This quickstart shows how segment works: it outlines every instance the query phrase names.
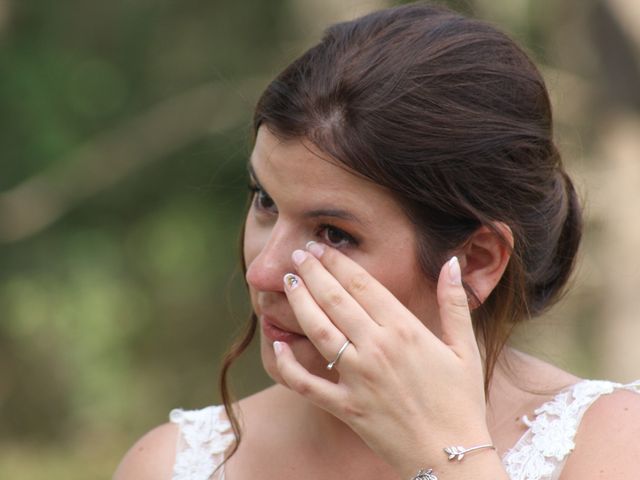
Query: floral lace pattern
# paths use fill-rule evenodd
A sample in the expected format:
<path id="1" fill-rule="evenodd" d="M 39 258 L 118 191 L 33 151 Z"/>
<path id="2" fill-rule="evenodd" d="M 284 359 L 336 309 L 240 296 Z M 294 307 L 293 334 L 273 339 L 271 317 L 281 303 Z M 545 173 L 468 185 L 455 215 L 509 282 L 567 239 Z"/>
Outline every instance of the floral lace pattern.
<path id="1" fill-rule="evenodd" d="M 503 457 L 503 463 L 511 480 L 556 480 L 569 454 L 575 447 L 574 439 L 583 415 L 589 406 L 602 395 L 609 394 L 618 389 L 624 389 L 640 392 L 640 381 L 626 385 L 605 381 L 585 380 L 561 392 L 550 401 L 542 405 L 534 411 L 535 417 L 532 421 L 523 416 L 523 421 L 529 428 L 513 447 Z M 224 480 L 223 468 L 216 469 L 224 459 L 224 454 L 235 439 L 228 421 L 223 406 L 212 406 L 199 410 L 187 411 L 175 408 L 170 414 L 170 420 L 179 425 L 180 431 L 176 458 L 172 480 Z"/>
<path id="2" fill-rule="evenodd" d="M 557 395 L 552 399 L 535 410 L 535 419 L 531 421 L 525 416 L 522 420 L 529 428 L 512 449 L 507 452 L 503 458 L 503 463 L 511 480 L 552 480 L 557 479 L 569 453 L 575 448 L 574 438 L 583 415 L 589 406 L 602 395 L 609 394 L 618 389 L 626 389 L 640 392 L 640 382 L 624 385 L 606 381 L 584 380 Z"/>
<path id="3" fill-rule="evenodd" d="M 174 466 L 172 480 L 209 480 L 215 472 L 219 480 L 224 480 L 224 473 L 222 468 L 215 470 L 224 461 L 224 454 L 235 439 L 229 422 L 226 418 L 223 406 L 211 406 L 200 410 L 187 411 L 180 409 L 173 409 L 170 414 L 170 421 L 178 425 L 180 429 L 178 441 L 176 458 Z"/>

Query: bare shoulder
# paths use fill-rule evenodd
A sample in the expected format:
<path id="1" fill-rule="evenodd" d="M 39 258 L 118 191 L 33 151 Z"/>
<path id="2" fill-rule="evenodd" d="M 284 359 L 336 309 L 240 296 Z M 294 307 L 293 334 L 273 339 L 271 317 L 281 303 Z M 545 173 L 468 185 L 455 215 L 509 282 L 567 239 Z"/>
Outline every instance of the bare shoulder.
<path id="1" fill-rule="evenodd" d="M 569 456 L 560 480 L 598 479 L 619 480 L 633 478 L 640 478 L 640 444 L 637 440 L 640 436 L 640 393 L 620 389 L 610 394 L 601 396 L 586 412 L 579 427 L 575 440 L 575 451 Z"/>
<path id="2" fill-rule="evenodd" d="M 113 477 L 114 480 L 155 480 L 170 479 L 172 475 L 173 465 L 175 459 L 178 430 L 178 425 L 167 423 L 150 431 L 137 441 L 124 456 Z"/>

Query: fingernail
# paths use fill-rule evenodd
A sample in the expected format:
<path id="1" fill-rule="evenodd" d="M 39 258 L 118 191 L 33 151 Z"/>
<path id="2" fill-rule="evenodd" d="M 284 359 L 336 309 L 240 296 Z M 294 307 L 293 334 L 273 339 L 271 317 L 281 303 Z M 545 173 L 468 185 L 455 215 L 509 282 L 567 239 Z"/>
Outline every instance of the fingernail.
<path id="1" fill-rule="evenodd" d="M 325 245 L 314 241 L 309 241 L 306 245 L 307 250 L 309 250 L 315 257 L 320 258 L 321 258 L 324 253 L 325 249 Z"/>
<path id="2" fill-rule="evenodd" d="M 282 342 L 278 341 L 274 341 L 273 344 L 274 351 L 276 355 L 282 354 L 283 348 Z"/>
<path id="3" fill-rule="evenodd" d="M 448 263 L 448 271 L 450 283 L 453 285 L 459 286 L 462 285 L 460 264 L 456 256 L 453 256 Z"/>
<path id="4" fill-rule="evenodd" d="M 286 273 L 288 274 L 285 274 L 283 279 L 286 286 L 288 290 L 292 290 L 296 288 L 299 284 L 299 278 L 295 275 L 291 273 Z"/>
<path id="5" fill-rule="evenodd" d="M 307 258 L 307 254 L 305 251 L 301 250 L 295 250 L 292 254 L 292 258 L 293 262 L 297 265 L 299 265 Z"/>

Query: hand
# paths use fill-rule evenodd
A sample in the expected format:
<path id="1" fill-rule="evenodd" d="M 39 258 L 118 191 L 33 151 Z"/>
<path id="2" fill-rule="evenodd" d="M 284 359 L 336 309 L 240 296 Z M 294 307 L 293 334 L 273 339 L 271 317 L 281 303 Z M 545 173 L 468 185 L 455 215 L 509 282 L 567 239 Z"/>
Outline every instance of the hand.
<path id="1" fill-rule="evenodd" d="M 447 461 L 442 448 L 449 445 L 468 445 L 491 441 L 486 427 L 482 361 L 472 326 L 466 295 L 461 283 L 460 265 L 455 257 L 442 267 L 437 286 L 437 294 L 442 334 L 440 339 L 431 333 L 419 319 L 359 265 L 338 251 L 325 245 L 314 243 L 307 248 L 314 253 L 294 251 L 298 276 L 286 278 L 285 289 L 290 304 L 304 332 L 326 360 L 331 362 L 348 338 L 351 342 L 335 366 L 339 373 L 338 383 L 311 374 L 297 362 L 290 348 L 284 343 L 275 344 L 278 370 L 289 387 L 348 424 L 372 449 L 404 475 L 412 475 L 419 466 L 434 467 Z"/>

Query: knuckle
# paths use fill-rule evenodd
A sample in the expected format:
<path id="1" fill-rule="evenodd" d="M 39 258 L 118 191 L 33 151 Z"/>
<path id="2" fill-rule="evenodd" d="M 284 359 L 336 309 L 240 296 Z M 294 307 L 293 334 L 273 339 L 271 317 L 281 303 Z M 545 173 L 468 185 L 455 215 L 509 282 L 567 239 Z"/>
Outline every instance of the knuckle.
<path id="1" fill-rule="evenodd" d="M 397 336 L 401 341 L 406 342 L 413 340 L 415 337 L 414 329 L 406 322 L 398 322 L 394 327 L 395 332 Z"/>
<path id="2" fill-rule="evenodd" d="M 330 330 L 325 326 L 317 326 L 313 328 L 311 334 L 315 340 L 321 343 L 328 343 L 331 337 Z"/>
<path id="3" fill-rule="evenodd" d="M 390 355 L 390 350 L 388 346 L 384 343 L 380 342 L 374 342 L 370 347 L 370 354 L 372 359 L 372 363 L 378 367 L 387 363 L 388 363 Z"/>
<path id="4" fill-rule="evenodd" d="M 452 306 L 458 308 L 468 308 L 468 300 L 466 295 L 458 292 L 450 292 L 447 298 L 447 302 Z"/>
<path id="5" fill-rule="evenodd" d="M 342 407 L 342 413 L 345 418 L 354 419 L 362 418 L 364 415 L 364 411 L 360 408 L 350 402 L 346 402 Z"/>
<path id="6" fill-rule="evenodd" d="M 341 305 L 344 301 L 344 297 L 341 291 L 337 289 L 333 288 L 330 289 L 324 294 L 323 299 L 324 304 L 330 307 L 337 307 Z"/>
<path id="7" fill-rule="evenodd" d="M 465 310 L 468 308 L 468 302 L 466 297 L 462 296 L 457 296 L 453 298 L 452 297 L 451 303 L 456 309 Z"/>
<path id="8" fill-rule="evenodd" d="M 467 312 L 460 309 L 456 309 L 451 312 L 450 313 L 450 318 L 455 321 L 458 322 L 467 322 L 470 318 Z"/>
<path id="9" fill-rule="evenodd" d="M 369 286 L 370 282 L 368 275 L 362 272 L 358 272 L 352 276 L 348 283 L 348 290 L 354 294 L 358 294 L 366 292 Z"/>
<path id="10" fill-rule="evenodd" d="M 296 392 L 304 396 L 311 394 L 311 386 L 309 382 L 302 378 L 297 378 L 287 382 L 290 387 Z"/>
<path id="11" fill-rule="evenodd" d="M 371 386 L 376 384 L 378 377 L 377 370 L 369 369 L 363 369 L 360 373 L 362 379 L 365 385 Z M 384 362 L 379 361 L 374 358 L 372 364 L 379 368 Z"/>

